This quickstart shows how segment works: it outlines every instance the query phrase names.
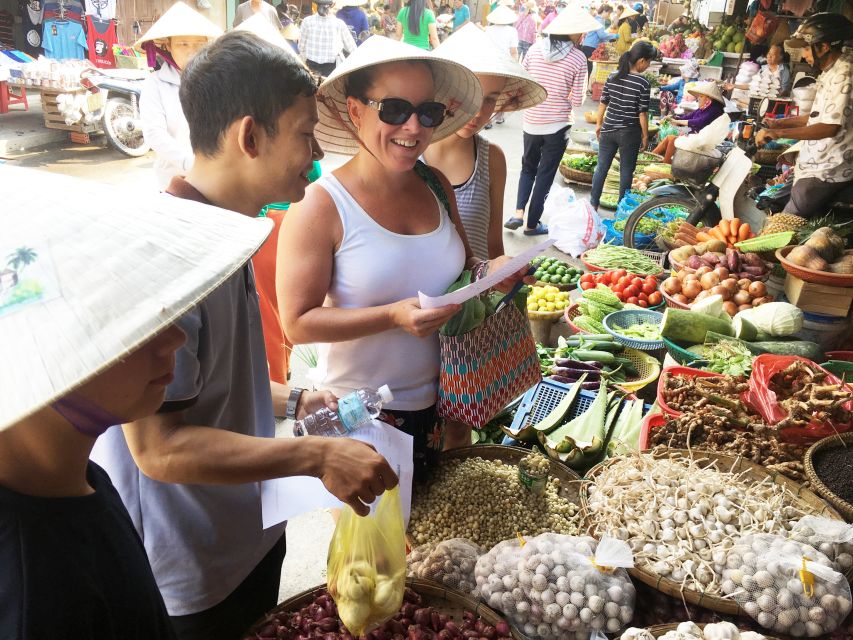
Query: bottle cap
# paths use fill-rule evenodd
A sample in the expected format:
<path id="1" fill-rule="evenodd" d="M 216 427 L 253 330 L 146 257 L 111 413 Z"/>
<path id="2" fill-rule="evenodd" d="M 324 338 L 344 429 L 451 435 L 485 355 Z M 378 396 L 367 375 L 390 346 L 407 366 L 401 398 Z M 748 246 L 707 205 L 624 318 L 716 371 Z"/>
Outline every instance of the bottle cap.
<path id="1" fill-rule="evenodd" d="M 393 395 L 388 385 L 382 385 L 377 391 L 382 399 L 383 403 L 387 403 L 393 401 Z"/>

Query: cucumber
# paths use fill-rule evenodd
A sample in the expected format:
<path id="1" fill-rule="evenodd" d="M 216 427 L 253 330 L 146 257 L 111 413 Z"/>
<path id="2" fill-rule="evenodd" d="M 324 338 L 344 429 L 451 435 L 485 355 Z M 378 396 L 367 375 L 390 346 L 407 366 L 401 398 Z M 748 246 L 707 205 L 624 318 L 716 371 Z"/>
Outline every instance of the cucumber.
<path id="1" fill-rule="evenodd" d="M 712 332 L 732 337 L 734 331 L 731 322 L 705 314 L 673 308 L 666 308 L 661 324 L 661 335 L 669 340 L 694 344 L 704 343 L 707 332 Z"/>
<path id="2" fill-rule="evenodd" d="M 746 343 L 747 348 L 758 355 L 765 353 L 780 355 L 789 355 L 802 357 L 817 363 L 821 362 L 826 358 L 823 349 L 816 343 L 808 341 L 775 341 L 762 341 Z"/>
<path id="3" fill-rule="evenodd" d="M 616 362 L 616 358 L 611 352 L 596 350 L 575 350 L 572 355 L 579 360 L 584 361 L 592 361 L 599 362 L 603 364 L 611 364 Z"/>

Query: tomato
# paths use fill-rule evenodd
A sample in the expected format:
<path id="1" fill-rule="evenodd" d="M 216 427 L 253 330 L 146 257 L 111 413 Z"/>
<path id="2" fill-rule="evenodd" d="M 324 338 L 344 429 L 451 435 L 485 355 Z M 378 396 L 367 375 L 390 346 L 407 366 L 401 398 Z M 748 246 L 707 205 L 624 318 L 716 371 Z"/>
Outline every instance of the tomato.
<path id="1" fill-rule="evenodd" d="M 639 300 L 643 300 L 648 301 L 648 297 L 644 292 L 640 292 L 638 296 L 637 296 Z"/>
<path id="2" fill-rule="evenodd" d="M 645 308 L 647 308 L 649 305 L 647 301 L 642 299 L 639 299 L 637 303 L 640 307 Z"/>
<path id="3" fill-rule="evenodd" d="M 662 295 L 658 290 L 649 295 L 648 299 L 650 306 L 656 306 L 662 302 Z"/>
<path id="4" fill-rule="evenodd" d="M 611 290 L 618 294 L 622 293 L 624 291 L 625 287 L 619 284 L 618 284 L 611 286 Z"/>
<path id="5" fill-rule="evenodd" d="M 606 283 L 612 284 L 617 282 L 619 277 L 616 271 L 612 271 L 605 273 L 602 277 L 608 282 Z"/>
<path id="6" fill-rule="evenodd" d="M 632 304 L 637 305 L 639 301 L 637 297 L 628 297 L 626 301 L 624 301 L 628 304 Z"/>
<path id="7" fill-rule="evenodd" d="M 625 288 L 625 292 L 628 297 L 634 297 L 638 296 L 640 292 L 639 288 L 632 284 Z"/>
<path id="8" fill-rule="evenodd" d="M 631 282 L 629 277 L 626 276 L 621 278 L 617 282 L 624 287 L 630 286 Z"/>
<path id="9" fill-rule="evenodd" d="M 638 287 L 638 288 L 642 288 L 644 283 L 642 278 L 637 276 L 636 276 L 631 279 L 631 284 Z"/>
<path id="10" fill-rule="evenodd" d="M 594 276 L 591 275 L 593 274 L 584 274 L 580 279 L 581 284 L 582 283 L 590 283 L 594 282 Z"/>
<path id="11" fill-rule="evenodd" d="M 656 285 L 657 283 L 657 279 L 652 275 L 648 275 L 650 276 L 646 276 L 645 281 L 646 283 L 650 283 Z"/>
<path id="12" fill-rule="evenodd" d="M 642 286 L 642 290 L 646 295 L 650 295 L 652 293 L 657 290 L 657 285 L 652 283 L 645 282 Z"/>
<path id="13" fill-rule="evenodd" d="M 588 281 L 582 281 L 580 285 L 582 290 L 587 290 L 595 288 L 596 285 L 592 282 Z"/>
<path id="14" fill-rule="evenodd" d="M 616 278 L 621 278 L 627 275 L 627 271 L 624 269 L 618 269 L 613 272 L 614 273 Z"/>

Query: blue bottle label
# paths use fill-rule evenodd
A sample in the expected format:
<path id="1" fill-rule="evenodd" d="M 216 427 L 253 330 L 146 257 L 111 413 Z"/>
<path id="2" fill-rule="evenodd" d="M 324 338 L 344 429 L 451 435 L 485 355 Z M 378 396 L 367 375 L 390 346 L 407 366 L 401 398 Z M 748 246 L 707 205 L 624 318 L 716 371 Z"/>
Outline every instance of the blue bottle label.
<path id="1" fill-rule="evenodd" d="M 354 392 L 343 397 L 338 400 L 338 413 L 341 421 L 348 431 L 352 431 L 360 426 L 364 423 L 370 420 L 370 415 L 356 392 Z"/>

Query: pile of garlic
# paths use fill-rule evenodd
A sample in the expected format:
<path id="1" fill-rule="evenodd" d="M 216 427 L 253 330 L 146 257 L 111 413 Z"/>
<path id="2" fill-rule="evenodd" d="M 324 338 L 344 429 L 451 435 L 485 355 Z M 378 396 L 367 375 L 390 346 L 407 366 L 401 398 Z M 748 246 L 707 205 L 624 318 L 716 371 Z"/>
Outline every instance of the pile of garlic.
<path id="1" fill-rule="evenodd" d="M 610 535 L 628 542 L 632 549 L 638 566 L 682 584 L 686 588 L 710 594 L 721 594 L 721 574 L 726 562 L 727 551 L 736 539 L 746 534 L 762 532 L 786 534 L 794 521 L 803 515 L 793 496 L 783 485 L 774 483 L 771 478 L 758 482 L 742 474 L 726 472 L 684 457 L 656 458 L 648 454 L 635 454 L 616 459 L 593 478 L 589 491 L 588 505 L 595 527 L 594 536 Z"/>
<path id="2" fill-rule="evenodd" d="M 733 623 L 725 622 L 708 624 L 702 627 L 690 621 L 680 623 L 676 630 L 669 631 L 657 637 L 647 630 L 631 627 L 621 635 L 620 640 L 766 640 L 764 635 L 751 631 L 741 632 Z"/>
<path id="3" fill-rule="evenodd" d="M 412 550 L 408 559 L 409 575 L 419 578 L 432 580 L 464 593 L 472 593 L 475 589 L 474 568 L 479 557 L 483 554 L 485 550 L 467 540 L 455 538 L 434 545 L 430 544 L 420 546 Z"/>
<path id="4" fill-rule="evenodd" d="M 832 563 L 827 557 L 810 546 L 776 535 L 753 535 L 742 538 L 730 549 L 723 574 L 722 592 L 733 597 L 744 610 L 764 628 L 796 637 L 814 637 L 835 631 L 853 608 L 850 586 L 843 575 L 832 569 Z"/>
<path id="5" fill-rule="evenodd" d="M 552 534 L 546 534 L 525 540 L 523 547 L 519 540 L 508 540 L 500 543 L 478 560 L 475 570 L 477 589 L 476 595 L 494 609 L 501 611 L 526 637 L 547 640 L 588 640 L 591 630 L 615 632 L 631 621 L 634 609 L 635 590 L 626 571 L 622 568 L 609 573 L 596 569 L 590 561 L 596 550 L 596 541 L 589 537 L 577 537 Z"/>
<path id="6" fill-rule="evenodd" d="M 789 537 L 793 540 L 812 546 L 830 559 L 838 571 L 845 573 L 853 569 L 853 525 L 837 520 L 815 516 L 804 516 L 792 528 Z"/>

